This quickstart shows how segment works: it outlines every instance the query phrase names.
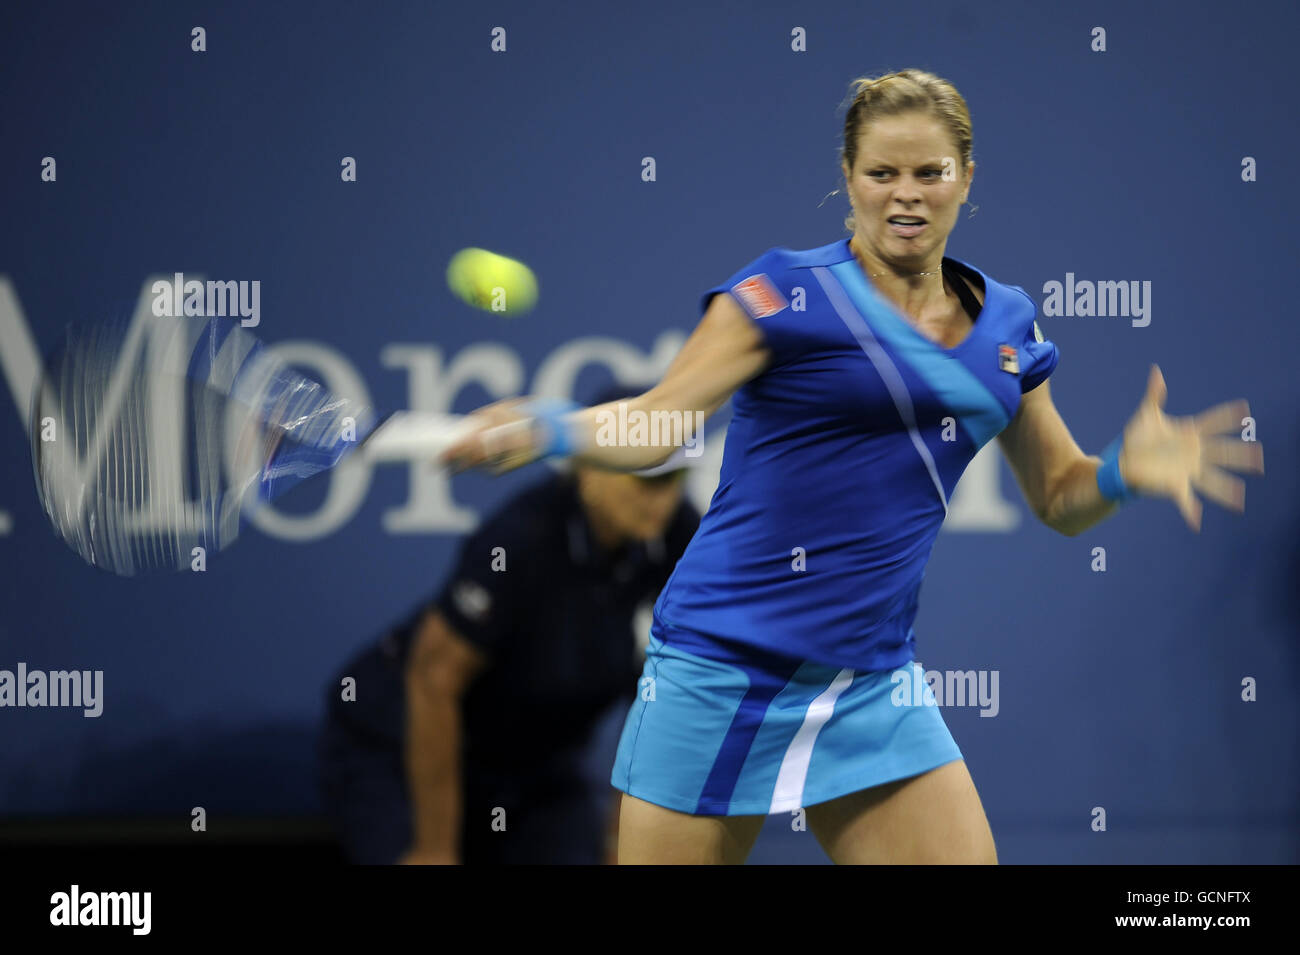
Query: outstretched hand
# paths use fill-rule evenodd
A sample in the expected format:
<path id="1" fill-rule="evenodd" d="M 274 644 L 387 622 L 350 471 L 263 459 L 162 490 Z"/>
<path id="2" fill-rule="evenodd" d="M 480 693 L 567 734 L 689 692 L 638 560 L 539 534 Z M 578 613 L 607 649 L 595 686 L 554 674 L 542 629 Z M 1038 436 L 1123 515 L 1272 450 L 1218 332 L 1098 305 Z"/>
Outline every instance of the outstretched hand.
<path id="1" fill-rule="evenodd" d="M 525 399 L 515 398 L 496 402 L 476 410 L 470 417 L 473 429 L 440 456 L 440 461 L 456 472 L 478 467 L 499 474 L 522 466 L 536 459 L 540 455 L 532 417 L 524 411 Z"/>
<path id="2" fill-rule="evenodd" d="M 1239 512 L 1244 510 L 1245 482 L 1225 470 L 1263 474 L 1263 446 L 1254 441 L 1243 440 L 1239 433 L 1233 437 L 1219 436 L 1231 432 L 1240 432 L 1250 412 L 1246 399 L 1223 402 L 1191 417 L 1170 417 L 1163 412 L 1167 391 L 1159 366 L 1153 364 L 1144 398 L 1125 428 L 1119 462 L 1120 476 L 1130 489 L 1144 495 L 1167 497 L 1177 505 L 1186 523 L 1199 532 L 1202 508 L 1195 491 L 1223 506 Z"/>

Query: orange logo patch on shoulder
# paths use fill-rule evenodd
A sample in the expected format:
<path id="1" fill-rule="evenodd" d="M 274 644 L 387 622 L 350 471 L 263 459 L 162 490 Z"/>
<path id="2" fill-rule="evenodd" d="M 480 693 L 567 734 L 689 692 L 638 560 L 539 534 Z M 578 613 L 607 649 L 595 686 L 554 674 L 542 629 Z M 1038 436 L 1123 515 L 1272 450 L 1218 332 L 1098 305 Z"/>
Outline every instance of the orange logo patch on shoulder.
<path id="1" fill-rule="evenodd" d="M 999 365 L 1000 369 L 1014 375 L 1019 375 L 1020 371 L 1018 361 L 1018 355 L 1017 350 L 1013 345 L 1003 343 L 998 346 L 998 351 Z"/>
<path id="2" fill-rule="evenodd" d="M 763 318 L 779 312 L 788 306 L 787 301 L 765 273 L 759 273 L 736 284 L 732 290 L 755 318 Z"/>

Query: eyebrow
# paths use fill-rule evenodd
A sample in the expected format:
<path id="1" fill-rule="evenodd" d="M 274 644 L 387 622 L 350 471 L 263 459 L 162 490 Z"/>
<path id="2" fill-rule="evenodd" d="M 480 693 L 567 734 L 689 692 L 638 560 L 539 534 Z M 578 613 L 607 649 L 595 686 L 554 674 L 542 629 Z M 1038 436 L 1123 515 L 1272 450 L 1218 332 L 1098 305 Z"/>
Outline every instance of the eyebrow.
<path id="1" fill-rule="evenodd" d="M 874 159 L 865 159 L 862 164 L 868 166 L 888 166 L 892 168 L 893 164 L 884 160 Z M 943 166 L 943 157 L 936 159 L 929 159 L 917 165 L 921 166 Z"/>

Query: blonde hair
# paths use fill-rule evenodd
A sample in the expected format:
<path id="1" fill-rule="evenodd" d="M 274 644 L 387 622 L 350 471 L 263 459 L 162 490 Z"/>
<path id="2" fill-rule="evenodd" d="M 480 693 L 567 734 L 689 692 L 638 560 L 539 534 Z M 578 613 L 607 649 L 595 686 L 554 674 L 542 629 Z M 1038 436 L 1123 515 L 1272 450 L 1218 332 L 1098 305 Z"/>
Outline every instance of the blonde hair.
<path id="1" fill-rule="evenodd" d="M 965 100 L 950 82 L 929 72 L 916 69 L 905 69 L 874 78 L 862 77 L 852 81 L 852 99 L 845 117 L 841 160 L 852 171 L 856 162 L 859 138 L 863 129 L 879 118 L 913 112 L 921 112 L 933 117 L 946 127 L 959 152 L 960 175 L 964 175 L 972 156 L 972 128 L 969 111 Z M 844 220 L 847 231 L 854 232 L 854 218 L 851 214 Z"/>

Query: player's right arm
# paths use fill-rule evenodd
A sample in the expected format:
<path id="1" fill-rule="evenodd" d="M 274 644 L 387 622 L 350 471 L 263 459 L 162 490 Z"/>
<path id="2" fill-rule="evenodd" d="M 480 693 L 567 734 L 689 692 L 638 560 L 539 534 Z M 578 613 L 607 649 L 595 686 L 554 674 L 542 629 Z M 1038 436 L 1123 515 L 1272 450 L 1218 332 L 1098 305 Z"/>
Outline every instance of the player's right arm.
<path id="1" fill-rule="evenodd" d="M 423 615 L 410 649 L 405 672 L 407 728 L 405 762 L 413 813 L 413 844 L 399 861 L 404 864 L 454 864 L 460 861 L 459 837 L 463 808 L 461 804 L 461 705 L 465 690 L 486 664 L 487 657 L 456 632 L 440 611 L 433 609 Z"/>
<path id="2" fill-rule="evenodd" d="M 758 325 L 729 293 L 715 294 L 702 318 L 658 384 L 640 395 L 627 400 L 628 412 L 702 413 L 707 420 L 734 392 L 764 369 L 772 356 Z M 496 426 L 516 425 L 525 420 L 518 398 L 479 408 L 482 426 L 447 451 L 443 458 L 458 469 L 487 465 L 501 471 L 513 469 L 537 458 L 533 432 L 519 428 L 490 433 Z M 574 412 L 570 418 L 579 452 L 572 457 L 578 462 L 616 470 L 634 470 L 660 465 L 674 452 L 676 445 L 636 446 L 597 443 L 602 411 L 618 414 L 618 401 Z"/>

